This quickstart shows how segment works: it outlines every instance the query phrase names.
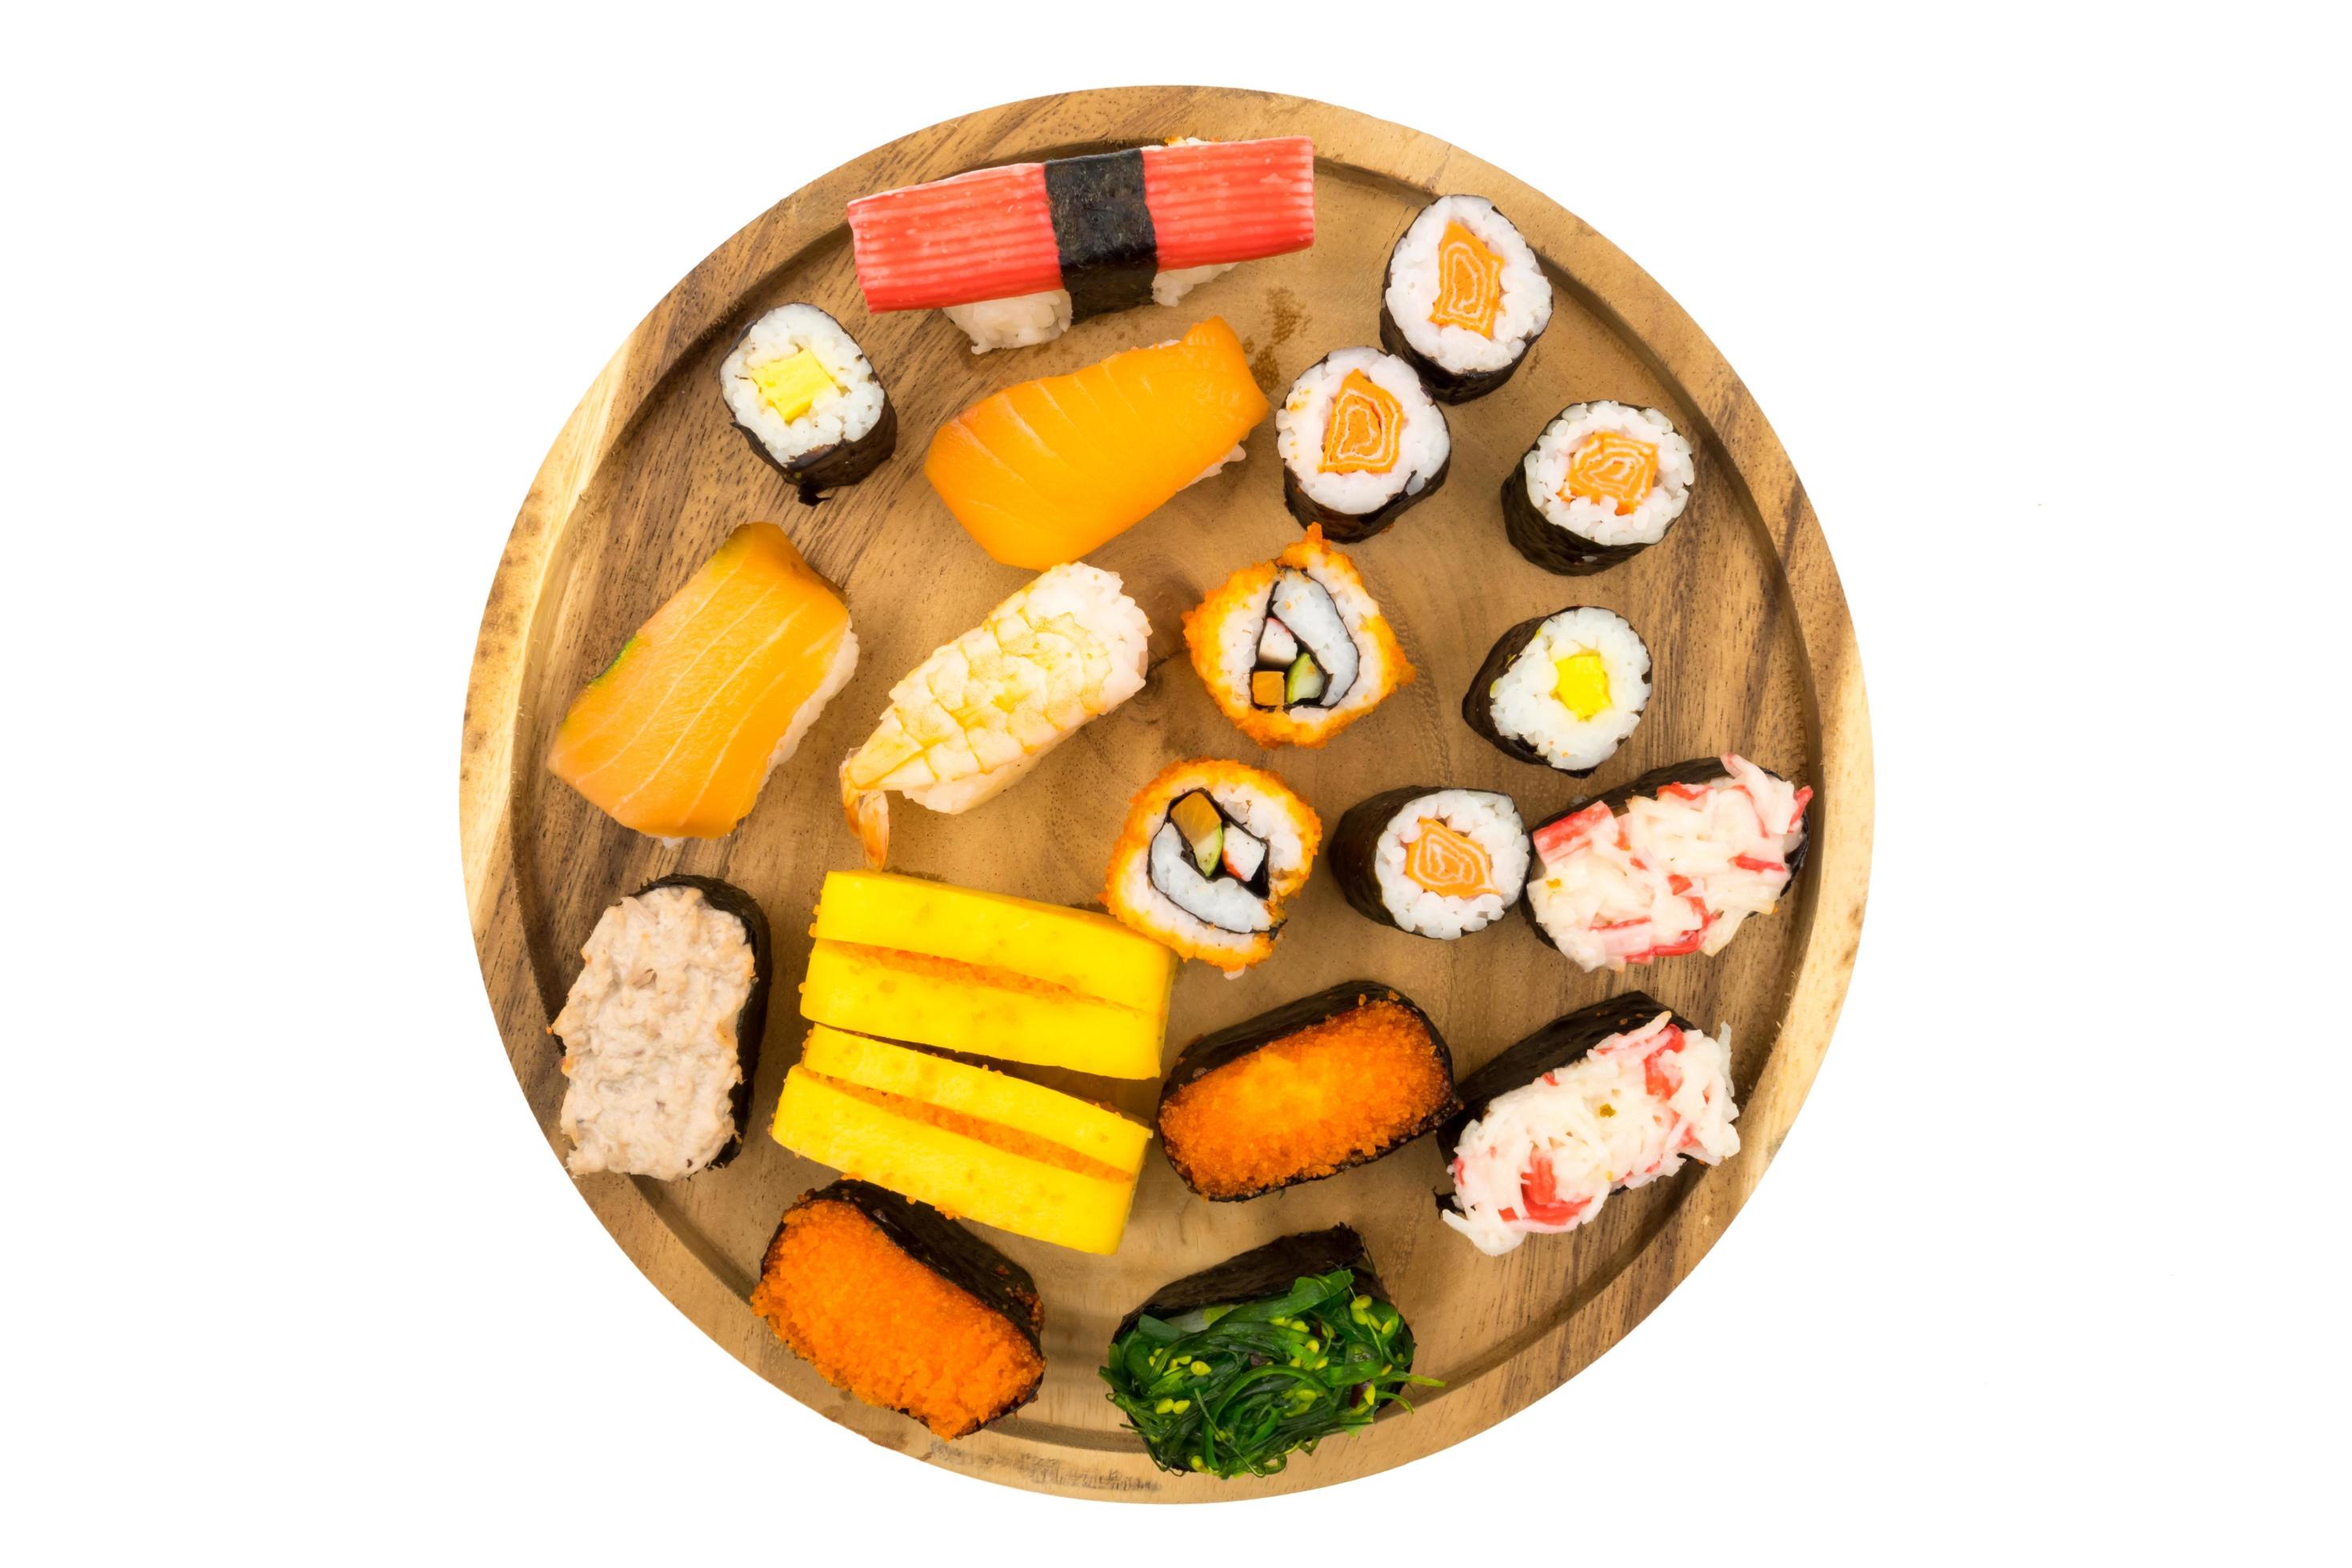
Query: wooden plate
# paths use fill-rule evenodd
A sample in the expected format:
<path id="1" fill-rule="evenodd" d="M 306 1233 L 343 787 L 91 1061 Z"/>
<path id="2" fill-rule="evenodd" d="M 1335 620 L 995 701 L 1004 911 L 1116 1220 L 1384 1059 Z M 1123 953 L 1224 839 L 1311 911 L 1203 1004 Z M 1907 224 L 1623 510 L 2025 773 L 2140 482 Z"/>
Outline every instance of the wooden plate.
<path id="1" fill-rule="evenodd" d="M 545 1032 L 576 970 L 576 951 L 609 901 L 672 869 L 726 876 L 761 898 L 776 932 L 778 988 L 752 1106 L 760 1131 L 733 1165 L 677 1184 L 598 1175 L 580 1190 L 626 1254 L 705 1331 L 777 1387 L 877 1442 L 976 1476 L 1038 1490 L 1145 1500 L 1213 1500 L 1315 1487 L 1378 1471 L 1456 1442 L 1546 1394 L 1620 1339 L 1683 1279 L 1738 1211 L 1785 1136 L 1825 1050 L 1859 939 L 1870 846 L 1871 771 L 1863 680 L 1835 572 L 1802 490 L 1767 423 L 1701 331 L 1640 268 L 1563 208 L 1495 167 L 1414 131 L 1306 100 L 1215 89 L 1105 89 L 1014 104 L 930 127 L 854 161 L 782 201 L 705 260 L 646 316 L 582 399 L 522 506 L 487 605 L 468 695 L 460 782 L 465 869 L 480 962 L 516 1077 L 555 1149 L 560 1053 Z M 1247 461 L 1190 490 L 1089 559 L 1120 574 L 1153 623 L 1151 680 L 1129 704 L 1086 728 L 1010 794 L 960 818 L 896 806 L 895 868 L 1055 902 L 1094 901 L 1129 795 L 1170 759 L 1217 754 L 1275 768 L 1331 822 L 1366 794 L 1424 781 L 1510 792 L 1531 823 L 1581 793 L 1575 780 L 1502 757 L 1465 727 L 1457 704 L 1493 638 L 1523 617 L 1584 602 L 1625 613 L 1654 649 L 1655 693 L 1639 730 L 1590 784 L 1603 789 L 1662 762 L 1734 749 L 1815 786 L 1813 849 L 1794 894 L 1716 959 L 1679 958 L 1622 978 L 1579 973 L 1516 918 L 1454 944 L 1416 940 L 1360 919 L 1319 869 L 1273 959 L 1238 981 L 1188 964 L 1176 987 L 1170 1045 L 1358 974 L 1401 986 L 1435 1016 L 1465 1074 L 1541 1021 L 1635 984 L 1703 1024 L 1730 1023 L 1742 1108 L 1738 1157 L 1612 1200 L 1594 1226 L 1488 1260 L 1441 1226 L 1430 1196 L 1442 1165 L 1431 1139 L 1343 1176 L 1242 1205 L 1200 1202 L 1150 1155 L 1121 1253 L 1105 1260 L 987 1232 L 1035 1274 L 1048 1306 L 1045 1392 L 1014 1418 L 953 1446 L 831 1389 L 785 1351 L 744 1303 L 764 1246 L 786 1204 L 832 1173 L 787 1153 L 763 1132 L 802 1034 L 792 1003 L 820 879 L 859 859 L 836 810 L 833 770 L 877 719 L 891 682 L 1027 578 L 986 558 L 952 521 L 919 471 L 931 430 L 1001 384 L 1069 369 L 1219 313 L 1239 331 L 1270 397 L 1329 349 L 1372 342 L 1385 255 L 1420 205 L 1454 190 L 1494 198 L 1546 260 L 1560 293 L 1550 328 L 1505 390 L 1449 412 L 1455 450 L 1445 489 L 1355 553 L 1421 676 L 1326 750 L 1261 752 L 1218 715 L 1181 652 L 1180 615 L 1219 580 L 1298 537 L 1282 503 L 1271 420 L 1250 435 Z M 853 195 L 982 166 L 1189 134 L 1223 139 L 1304 132 L 1318 144 L 1318 241 L 1310 251 L 1244 266 L 1183 302 L 1097 318 L 1047 346 L 981 356 L 936 312 L 867 315 L 855 281 L 843 205 Z M 734 837 L 673 849 L 618 827 L 541 769 L 553 727 L 580 687 L 740 521 L 781 521 L 816 568 L 845 585 L 864 652 L 858 670 Z M 1121 1427 L 1096 1374 L 1115 1319 L 1160 1284 L 1276 1235 L 1343 1221 L 1361 1230 L 1444 1389 L 1262 1482 L 1162 1476 Z M 1564 580 L 1527 564 L 1505 542 L 1496 498 L 1503 474 L 1563 404 L 1599 396 L 1664 408 L 1698 451 L 1693 502 L 1664 542 L 1599 577 Z M 900 409 L 901 451 L 873 479 L 808 510 L 730 426 L 715 367 L 749 318 L 793 299 L 829 309 L 861 340 Z M 1038 1074 L 1148 1120 L 1157 1086 Z"/>

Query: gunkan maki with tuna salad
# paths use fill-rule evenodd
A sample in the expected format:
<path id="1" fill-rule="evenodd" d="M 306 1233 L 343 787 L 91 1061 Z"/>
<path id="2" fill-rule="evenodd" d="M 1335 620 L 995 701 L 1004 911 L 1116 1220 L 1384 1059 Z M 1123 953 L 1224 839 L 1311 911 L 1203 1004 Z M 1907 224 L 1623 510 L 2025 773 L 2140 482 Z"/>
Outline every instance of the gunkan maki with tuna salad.
<path id="1" fill-rule="evenodd" d="M 1375 981 L 1349 981 L 1193 1041 L 1184 1048 L 1165 1081 L 1156 1118 L 1163 1150 L 1179 1176 L 1193 1192 L 1216 1202 L 1245 1199 L 1328 1176 L 1383 1157 L 1441 1124 L 1456 1111 L 1450 1052 L 1429 1016 L 1401 992 Z"/>
<path id="2" fill-rule="evenodd" d="M 581 951 L 583 965 L 549 1031 L 562 1045 L 566 1088 L 558 1124 L 574 1146 L 566 1164 L 575 1176 L 608 1172 L 674 1181 L 728 1163 L 742 1146 L 773 967 L 769 928 L 760 906 L 746 891 L 716 879 L 674 874 L 656 880 L 605 910 Z"/>
<path id="3" fill-rule="evenodd" d="M 1044 1309 L 1032 1275 L 1000 1252 L 928 1206 L 862 1181 L 845 1178 L 803 1195 L 786 1212 L 767 1250 L 749 1304 L 789 1347 L 829 1382 L 869 1405 L 908 1415 L 947 1441 L 965 1436 L 1034 1398 L 1042 1382 Z"/>
<path id="4" fill-rule="evenodd" d="M 1411 1386 L 1442 1387 L 1437 1380 L 1412 1373 L 1415 1346 L 1410 1327 L 1388 1297 L 1355 1230 L 1343 1226 L 1285 1237 L 1164 1287 L 1120 1322 L 1099 1375 L 1157 1466 L 1174 1473 L 1271 1476 L 1284 1470 L 1293 1452 L 1311 1452 L 1326 1436 L 1367 1426 L 1388 1404 L 1412 1409 L 1403 1392 Z"/>

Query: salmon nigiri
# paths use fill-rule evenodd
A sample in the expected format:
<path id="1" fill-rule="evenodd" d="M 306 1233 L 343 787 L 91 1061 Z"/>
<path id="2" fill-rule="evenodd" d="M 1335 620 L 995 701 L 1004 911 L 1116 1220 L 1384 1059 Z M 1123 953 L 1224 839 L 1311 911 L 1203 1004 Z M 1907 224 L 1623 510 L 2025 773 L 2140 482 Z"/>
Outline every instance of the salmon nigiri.
<path id="1" fill-rule="evenodd" d="M 781 527 L 761 521 L 740 526 L 583 689 L 559 727 L 546 763 L 552 772 L 625 826 L 661 838 L 722 837 L 750 813 L 771 770 L 792 755 L 805 731 L 854 673 L 858 647 L 839 593 L 809 567 Z"/>
<path id="2" fill-rule="evenodd" d="M 966 410 L 938 431 L 926 459 L 925 475 L 967 531 L 996 561 L 1034 571 L 1074 561 L 1134 524 L 1183 489 L 1243 456 L 1238 442 L 1270 412 L 1268 401 L 1253 378 L 1238 338 L 1222 319 L 1211 318 L 1172 342 L 1123 352 L 1077 372 L 1014 384 Z"/>

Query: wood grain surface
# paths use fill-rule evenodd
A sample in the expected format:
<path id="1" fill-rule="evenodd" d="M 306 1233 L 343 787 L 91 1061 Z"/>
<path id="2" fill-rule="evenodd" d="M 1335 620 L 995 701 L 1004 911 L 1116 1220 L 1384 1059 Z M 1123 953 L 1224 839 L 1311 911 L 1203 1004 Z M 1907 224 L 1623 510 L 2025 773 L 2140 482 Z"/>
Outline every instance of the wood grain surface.
<path id="1" fill-rule="evenodd" d="M 1038 1490 L 1133 1500 L 1208 1501 L 1310 1488 L 1373 1473 L 1461 1440 L 1549 1393 L 1616 1342 L 1689 1273 L 1759 1182 L 1789 1130 L 1827 1047 L 1857 948 L 1870 859 L 1872 776 L 1863 678 L 1835 571 L 1802 489 L 1761 413 L 1697 327 L 1638 267 L 1570 214 L 1496 167 L 1414 131 L 1311 100 L 1224 89 L 1157 87 L 1039 98 L 930 127 L 853 161 L 781 201 L 707 258 L 653 310 L 606 365 L 552 447 L 516 521 L 483 616 L 465 718 L 459 795 L 464 870 L 482 971 L 511 1067 L 553 1150 L 562 1080 L 548 1028 L 600 910 L 652 877 L 676 870 L 725 876 L 760 898 L 774 926 L 778 982 L 743 1156 L 681 1184 L 597 1175 L 578 1185 L 623 1250 L 700 1328 L 774 1385 L 876 1442 L 975 1476 Z M 1373 342 L 1385 254 L 1419 205 L 1454 190 L 1488 195 L 1521 226 L 1560 290 L 1551 326 L 1505 390 L 1448 412 L 1455 449 L 1445 489 L 1353 553 L 1394 622 L 1421 677 L 1325 750 L 1261 752 L 1220 716 L 1182 656 L 1180 615 L 1230 572 L 1293 541 L 1268 419 L 1234 465 L 1088 557 L 1121 575 L 1153 623 L 1151 679 L 1133 701 L 1082 731 L 1008 795 L 958 818 L 895 802 L 893 868 L 1049 901 L 1091 903 L 1129 795 L 1170 759 L 1217 754 L 1275 769 L 1332 822 L 1363 795 L 1414 782 L 1507 791 L 1531 824 L 1587 790 L 1574 780 L 1505 758 L 1471 733 L 1457 711 L 1465 686 L 1496 635 L 1526 616 L 1588 602 L 1627 615 L 1653 648 L 1654 693 L 1640 729 L 1589 784 L 1599 791 L 1660 763 L 1733 749 L 1814 786 L 1812 852 L 1793 894 L 1715 959 L 1682 957 L 1622 977 L 1578 973 L 1516 917 L 1457 943 L 1420 941 L 1361 919 L 1319 868 L 1272 959 L 1236 982 L 1189 964 L 1177 984 L 1168 1047 L 1355 975 L 1399 985 L 1435 1016 L 1465 1074 L 1536 1025 L 1634 984 L 1702 1024 L 1731 1026 L 1743 1150 L 1734 1160 L 1612 1199 L 1596 1224 L 1489 1260 L 1441 1226 L 1430 1195 L 1443 1173 L 1432 1140 L 1339 1177 L 1246 1204 L 1208 1205 L 1184 1191 L 1154 1149 L 1122 1251 L 1101 1259 L 985 1231 L 1035 1275 L 1047 1306 L 1045 1391 L 1016 1417 L 955 1445 L 833 1390 L 793 1358 L 744 1305 L 761 1249 L 785 1205 L 832 1173 L 784 1152 L 764 1131 L 803 1032 L 793 1001 L 823 874 L 859 863 L 835 803 L 834 767 L 878 717 L 889 684 L 1028 577 L 991 562 L 956 526 L 919 473 L 929 435 L 951 414 L 1009 382 L 1065 371 L 1219 313 L 1239 331 L 1269 396 L 1330 349 Z M 1318 241 L 1310 251 L 1244 266 L 1184 301 L 1095 319 L 1045 347 L 981 356 L 936 312 L 867 316 L 855 281 L 843 205 L 856 195 L 985 165 L 1191 134 L 1235 138 L 1309 133 L 1318 146 Z M 738 523 L 781 521 L 816 568 L 845 586 L 863 652 L 858 670 L 732 837 L 672 848 L 619 827 L 544 772 L 541 759 L 572 696 Z M 1343 1221 L 1359 1227 L 1445 1388 L 1265 1480 L 1162 1476 L 1121 1426 L 1095 1373 L 1116 1319 L 1160 1284 L 1278 1234 Z M 1561 579 L 1526 563 L 1505 542 L 1496 495 L 1503 475 L 1563 404 L 1602 396 L 1665 409 L 1698 453 L 1692 504 L 1664 542 L 1599 577 Z M 729 424 L 715 367 L 748 320 L 793 299 L 828 309 L 862 342 L 900 411 L 900 453 L 863 486 L 806 509 Z M 1030 1073 L 1148 1120 L 1158 1085 Z"/>

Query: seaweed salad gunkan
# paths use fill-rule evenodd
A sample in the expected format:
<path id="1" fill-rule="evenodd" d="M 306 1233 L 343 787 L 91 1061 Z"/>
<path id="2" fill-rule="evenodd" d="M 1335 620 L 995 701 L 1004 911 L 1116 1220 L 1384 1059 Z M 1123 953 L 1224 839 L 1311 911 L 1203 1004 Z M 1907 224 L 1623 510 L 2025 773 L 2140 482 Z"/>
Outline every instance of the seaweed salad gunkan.
<path id="1" fill-rule="evenodd" d="M 1312 1451 L 1325 1436 L 1369 1426 L 1383 1404 L 1412 1407 L 1402 1393 L 1407 1385 L 1440 1386 L 1438 1380 L 1412 1374 L 1414 1343 L 1410 1327 L 1386 1296 L 1354 1231 L 1339 1227 L 1285 1237 L 1166 1287 L 1119 1326 L 1100 1374 L 1155 1463 L 1169 1471 L 1268 1477 L 1283 1470 L 1292 1451 Z"/>

